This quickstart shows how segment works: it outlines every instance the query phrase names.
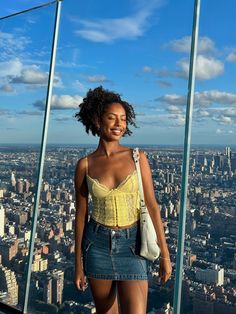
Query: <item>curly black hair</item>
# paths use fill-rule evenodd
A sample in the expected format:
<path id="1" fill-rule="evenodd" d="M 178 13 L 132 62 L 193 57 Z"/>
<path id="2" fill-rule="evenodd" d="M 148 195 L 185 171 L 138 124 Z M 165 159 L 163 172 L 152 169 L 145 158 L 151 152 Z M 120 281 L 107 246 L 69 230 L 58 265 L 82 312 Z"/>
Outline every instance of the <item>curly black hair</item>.
<path id="1" fill-rule="evenodd" d="M 126 114 L 126 121 L 127 125 L 126 130 L 123 135 L 123 136 L 127 135 L 131 135 L 132 133 L 128 126 L 132 125 L 136 128 L 135 119 L 135 113 L 133 107 L 127 102 L 122 100 L 120 95 L 116 93 L 103 88 L 104 87 L 100 86 L 92 90 L 90 88 L 82 102 L 79 106 L 81 110 L 74 115 L 85 127 L 87 133 L 91 132 L 93 136 L 98 135 L 99 137 L 99 131 L 95 123 L 96 119 L 100 120 L 102 116 L 105 112 L 108 106 L 113 103 L 118 103 L 122 105 L 125 110 Z"/>

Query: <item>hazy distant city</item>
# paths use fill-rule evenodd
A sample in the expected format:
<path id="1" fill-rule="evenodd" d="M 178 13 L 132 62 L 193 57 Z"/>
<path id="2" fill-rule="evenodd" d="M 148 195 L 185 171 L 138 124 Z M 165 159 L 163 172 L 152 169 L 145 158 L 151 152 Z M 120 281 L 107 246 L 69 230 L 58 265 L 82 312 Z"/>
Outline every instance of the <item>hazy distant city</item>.
<path id="1" fill-rule="evenodd" d="M 236 314 L 236 149 L 229 147 L 191 147 L 190 168 L 187 208 L 182 299 L 182 310 L 184 314 L 211 314 Z M 64 146 L 49 145 L 47 149 L 42 186 L 34 251 L 29 301 L 29 309 L 31 313 L 96 313 L 89 288 L 84 292 L 78 292 L 73 285 L 74 261 L 74 233 L 75 211 L 74 178 L 75 165 L 79 159 L 94 150 L 93 146 L 82 147 L 77 145 Z M 39 147 L 32 145 L 0 145 L 0 301 L 21 309 L 23 305 L 26 274 L 26 265 L 28 253 L 37 179 Z M 170 251 L 173 270 L 172 278 L 163 286 L 158 280 L 158 261 L 149 266 L 149 288 L 148 313 L 172 313 L 177 245 L 183 149 L 179 147 L 168 147 L 142 146 L 148 157 L 152 171 L 156 198 L 159 204 Z M 91 199 L 88 208 L 91 210 Z"/>

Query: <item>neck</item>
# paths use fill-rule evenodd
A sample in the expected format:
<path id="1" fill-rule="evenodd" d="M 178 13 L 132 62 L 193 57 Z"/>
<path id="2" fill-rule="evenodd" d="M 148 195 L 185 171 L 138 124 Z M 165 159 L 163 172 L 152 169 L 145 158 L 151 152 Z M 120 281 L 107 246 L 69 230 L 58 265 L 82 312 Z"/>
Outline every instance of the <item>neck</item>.
<path id="1" fill-rule="evenodd" d="M 103 139 L 100 138 L 99 144 L 97 150 L 98 151 L 102 154 L 107 155 L 105 156 L 109 157 L 114 153 L 115 153 L 120 150 L 121 146 L 118 141 L 116 141 L 108 142 Z"/>

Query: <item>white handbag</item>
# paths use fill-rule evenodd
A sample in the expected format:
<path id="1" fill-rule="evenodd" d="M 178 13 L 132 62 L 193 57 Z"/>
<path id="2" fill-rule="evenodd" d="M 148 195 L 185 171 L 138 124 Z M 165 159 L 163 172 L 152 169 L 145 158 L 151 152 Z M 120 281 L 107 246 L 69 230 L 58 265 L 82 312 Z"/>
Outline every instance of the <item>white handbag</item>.
<path id="1" fill-rule="evenodd" d="M 140 255 L 145 258 L 151 261 L 154 261 L 159 257 L 160 253 L 160 249 L 157 240 L 156 232 L 151 218 L 149 214 L 148 210 L 145 204 L 144 197 L 143 187 L 141 174 L 139 160 L 139 150 L 140 149 L 136 148 L 133 151 L 133 157 L 135 162 L 138 178 L 139 185 L 140 201 L 140 226 L 141 240 Z"/>

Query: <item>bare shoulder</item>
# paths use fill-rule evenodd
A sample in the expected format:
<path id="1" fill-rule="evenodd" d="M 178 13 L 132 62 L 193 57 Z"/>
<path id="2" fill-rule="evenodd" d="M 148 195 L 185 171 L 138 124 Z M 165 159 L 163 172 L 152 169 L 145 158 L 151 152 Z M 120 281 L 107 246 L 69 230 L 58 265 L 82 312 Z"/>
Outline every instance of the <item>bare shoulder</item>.
<path id="1" fill-rule="evenodd" d="M 148 167 L 149 169 L 149 162 L 147 156 L 147 154 L 144 150 L 140 149 L 139 148 L 140 162 L 141 166 L 145 168 Z"/>
<path id="2" fill-rule="evenodd" d="M 76 174 L 83 173 L 87 172 L 86 171 L 86 169 L 87 157 L 82 157 L 84 158 L 80 158 L 77 163 L 76 166 L 76 171 L 75 169 Z"/>
<path id="3" fill-rule="evenodd" d="M 147 160 L 147 154 L 144 150 L 140 149 L 139 150 L 140 159 L 145 160 Z"/>

